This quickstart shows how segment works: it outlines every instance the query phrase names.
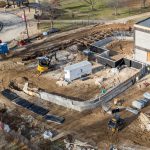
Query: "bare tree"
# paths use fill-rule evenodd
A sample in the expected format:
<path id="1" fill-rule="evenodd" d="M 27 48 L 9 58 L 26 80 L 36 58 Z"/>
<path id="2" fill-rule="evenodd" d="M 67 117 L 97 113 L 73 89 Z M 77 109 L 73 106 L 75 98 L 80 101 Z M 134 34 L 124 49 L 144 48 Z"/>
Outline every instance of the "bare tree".
<path id="1" fill-rule="evenodd" d="M 59 8 L 61 5 L 60 0 L 50 0 L 50 3 L 51 7 L 55 8 Z"/>
<path id="2" fill-rule="evenodd" d="M 108 2 L 108 6 L 113 8 L 115 12 L 113 13 L 116 15 L 118 15 L 119 1 L 120 0 L 111 0 Z"/>
<path id="3" fill-rule="evenodd" d="M 54 20 L 57 15 L 58 11 L 57 13 L 59 7 L 62 6 L 60 4 L 60 0 L 51 0 L 49 1 L 50 5 L 49 9 L 51 24 L 51 28 L 53 28 L 54 24 Z"/>
<path id="4" fill-rule="evenodd" d="M 92 11 L 94 10 L 95 5 L 97 1 L 98 0 L 82 0 L 85 2 L 90 6 Z"/>
<path id="5" fill-rule="evenodd" d="M 145 8 L 146 6 L 146 4 L 147 0 L 140 0 L 141 2 L 141 9 L 142 7 Z"/>

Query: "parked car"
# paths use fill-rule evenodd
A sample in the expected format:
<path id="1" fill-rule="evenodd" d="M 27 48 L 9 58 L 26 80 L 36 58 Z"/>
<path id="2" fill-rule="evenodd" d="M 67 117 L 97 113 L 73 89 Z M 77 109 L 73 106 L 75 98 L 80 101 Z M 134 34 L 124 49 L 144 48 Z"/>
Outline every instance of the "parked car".
<path id="1" fill-rule="evenodd" d="M 56 28 L 52 28 L 46 32 L 48 32 L 48 34 L 50 34 L 55 33 L 60 31 L 60 29 Z"/>

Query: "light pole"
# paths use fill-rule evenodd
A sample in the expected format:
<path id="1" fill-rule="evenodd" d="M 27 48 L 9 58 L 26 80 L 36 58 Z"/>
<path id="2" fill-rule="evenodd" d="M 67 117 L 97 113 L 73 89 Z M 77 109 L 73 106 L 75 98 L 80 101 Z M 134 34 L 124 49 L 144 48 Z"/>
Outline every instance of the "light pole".
<path id="1" fill-rule="evenodd" d="M 26 27 L 27 37 L 29 41 L 29 34 L 27 21 L 26 16 L 25 9 L 23 7 L 23 15 L 22 19 L 24 20 Z"/>

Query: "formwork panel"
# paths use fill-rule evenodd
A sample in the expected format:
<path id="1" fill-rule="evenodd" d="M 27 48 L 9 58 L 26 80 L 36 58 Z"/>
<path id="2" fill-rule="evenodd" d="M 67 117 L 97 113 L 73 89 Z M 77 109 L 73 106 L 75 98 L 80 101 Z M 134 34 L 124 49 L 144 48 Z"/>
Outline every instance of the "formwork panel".
<path id="1" fill-rule="evenodd" d="M 1 92 L 3 96 L 10 100 L 11 101 L 17 98 L 18 97 L 20 97 L 15 93 L 13 92 L 8 89 L 6 89 Z"/>

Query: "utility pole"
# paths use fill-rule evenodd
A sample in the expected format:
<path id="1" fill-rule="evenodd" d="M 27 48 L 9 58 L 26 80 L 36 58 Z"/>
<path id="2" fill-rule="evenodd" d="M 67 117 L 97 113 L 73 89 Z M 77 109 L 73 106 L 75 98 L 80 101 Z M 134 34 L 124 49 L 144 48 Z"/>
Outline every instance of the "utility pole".
<path id="1" fill-rule="evenodd" d="M 26 26 L 27 35 L 28 41 L 29 39 L 29 34 L 27 21 L 26 16 L 25 9 L 23 7 L 23 11 L 24 15 L 23 13 L 24 16 L 22 17 L 24 21 Z"/>

